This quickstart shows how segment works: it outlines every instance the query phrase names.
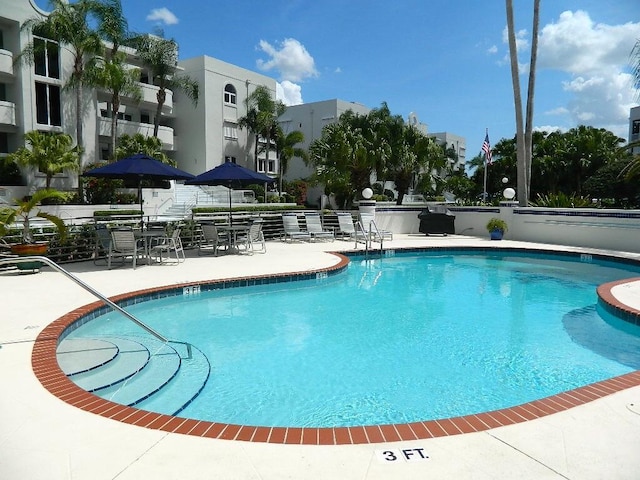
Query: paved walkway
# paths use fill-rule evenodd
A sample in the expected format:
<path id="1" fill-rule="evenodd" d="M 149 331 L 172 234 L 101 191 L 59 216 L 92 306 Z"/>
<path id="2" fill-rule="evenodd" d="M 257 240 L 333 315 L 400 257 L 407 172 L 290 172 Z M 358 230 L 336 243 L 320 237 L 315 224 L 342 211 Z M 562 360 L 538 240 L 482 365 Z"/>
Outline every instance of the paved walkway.
<path id="1" fill-rule="evenodd" d="M 111 479 L 319 479 L 556 479 L 637 479 L 640 466 L 640 387 L 628 389 L 570 410 L 520 424 L 476 433 L 408 442 L 338 446 L 279 445 L 207 439 L 135 427 L 81 411 L 52 396 L 37 380 L 30 366 L 33 341 L 46 325 L 73 309 L 95 300 L 87 292 L 47 267 L 39 275 L 0 273 L 0 287 L 3 309 L 0 322 L 0 478 L 4 480 Z M 134 272 L 129 266 L 112 270 L 88 262 L 63 266 L 107 296 L 144 288 L 191 281 L 325 268 L 339 261 L 324 251 L 351 249 L 352 243 L 338 241 L 334 243 L 294 244 L 268 241 L 268 254 L 248 256 L 191 257 L 179 266 L 140 266 Z M 554 248 L 508 241 L 496 242 L 463 236 L 427 237 L 420 235 L 397 235 L 387 246 L 397 248 L 428 245 Z M 613 288 L 613 297 L 640 311 L 640 280 Z M 411 459 L 390 461 L 391 453 Z"/>

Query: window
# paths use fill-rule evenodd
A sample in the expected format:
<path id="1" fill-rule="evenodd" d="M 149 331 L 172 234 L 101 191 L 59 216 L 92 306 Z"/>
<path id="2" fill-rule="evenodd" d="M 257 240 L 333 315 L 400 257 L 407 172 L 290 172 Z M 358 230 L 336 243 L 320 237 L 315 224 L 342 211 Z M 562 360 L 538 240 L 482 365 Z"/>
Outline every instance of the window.
<path id="1" fill-rule="evenodd" d="M 227 84 L 224 89 L 224 103 L 236 105 L 237 101 L 237 94 L 236 90 L 234 86 L 230 84 Z"/>
<path id="2" fill-rule="evenodd" d="M 150 118 L 150 114 L 148 113 L 141 113 L 141 123 L 149 124 L 151 123 Z"/>
<path id="3" fill-rule="evenodd" d="M 225 162 L 237 163 L 236 162 L 236 157 L 232 156 L 225 156 Z"/>
<path id="4" fill-rule="evenodd" d="M 132 116 L 130 114 L 126 114 L 122 112 L 118 112 L 117 116 L 119 120 L 131 121 L 132 120 Z"/>
<path id="5" fill-rule="evenodd" d="M 224 137 L 228 139 L 238 140 L 238 129 L 236 124 L 228 122 L 224 122 Z"/>
<path id="6" fill-rule="evenodd" d="M 633 120 L 632 127 L 632 134 L 639 134 L 640 132 L 640 120 Z"/>
<path id="7" fill-rule="evenodd" d="M 36 104 L 36 120 L 38 124 L 57 126 L 61 126 L 61 113 L 60 90 L 59 86 L 35 82 Z"/>
<path id="8" fill-rule="evenodd" d="M 268 168 L 267 172 L 270 173 L 276 173 L 276 166 L 275 168 L 276 163 L 275 160 L 271 160 L 271 158 L 268 163 Z"/>
<path id="9" fill-rule="evenodd" d="M 4 83 L 0 83 L 0 101 L 7 101 L 6 86 Z"/>
<path id="10" fill-rule="evenodd" d="M 7 153 L 9 152 L 8 141 L 8 133 L 4 132 L 0 132 L 0 153 Z"/>
<path id="11" fill-rule="evenodd" d="M 59 57 L 59 48 L 57 43 L 50 40 L 35 37 L 33 42 L 34 48 L 34 61 L 35 73 L 38 75 L 58 79 L 60 78 Z"/>

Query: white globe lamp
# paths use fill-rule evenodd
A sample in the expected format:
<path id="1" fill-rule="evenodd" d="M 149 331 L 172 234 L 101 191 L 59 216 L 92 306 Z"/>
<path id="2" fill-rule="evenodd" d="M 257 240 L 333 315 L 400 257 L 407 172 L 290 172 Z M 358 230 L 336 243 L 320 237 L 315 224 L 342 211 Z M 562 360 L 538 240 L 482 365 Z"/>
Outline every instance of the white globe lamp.
<path id="1" fill-rule="evenodd" d="M 508 200 L 513 200 L 516 194 L 516 192 L 513 188 L 509 187 L 503 191 L 503 196 Z"/>
<path id="2" fill-rule="evenodd" d="M 362 197 L 367 200 L 371 199 L 373 195 L 373 191 L 371 188 L 367 187 L 368 188 L 363 189 L 361 193 L 362 193 Z"/>

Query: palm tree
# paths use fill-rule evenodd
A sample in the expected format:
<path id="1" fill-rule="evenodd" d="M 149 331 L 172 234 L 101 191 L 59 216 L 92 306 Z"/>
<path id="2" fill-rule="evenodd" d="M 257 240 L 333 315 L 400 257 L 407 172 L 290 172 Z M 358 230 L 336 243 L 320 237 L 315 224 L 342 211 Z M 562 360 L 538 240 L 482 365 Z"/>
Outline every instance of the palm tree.
<path id="1" fill-rule="evenodd" d="M 72 147 L 73 141 L 69 135 L 60 133 L 47 133 L 34 130 L 26 133 L 24 137 L 26 142 L 31 148 L 22 147 L 15 152 L 6 157 L 6 161 L 15 163 L 24 167 L 32 167 L 46 175 L 46 188 L 50 189 L 52 177 L 64 171 L 78 171 L 80 151 L 79 147 Z"/>
<path id="2" fill-rule="evenodd" d="M 508 38 L 512 81 L 514 94 L 516 125 L 517 162 L 517 185 L 518 199 L 521 205 L 527 206 L 530 194 L 532 145 L 533 117 L 534 90 L 537 55 L 539 20 L 539 10 L 540 0 L 534 0 L 534 10 L 532 35 L 533 35 L 529 73 L 528 92 L 526 118 L 526 130 L 523 118 L 522 107 L 522 98 L 520 84 L 517 47 L 516 43 L 513 10 L 513 0 L 506 0 L 506 10 Z"/>
<path id="3" fill-rule="evenodd" d="M 162 142 L 156 137 L 148 137 L 142 134 L 138 133 L 132 136 L 126 135 L 122 135 L 119 140 L 119 144 L 115 152 L 115 159 L 122 159 L 140 153 L 144 154 L 165 163 L 175 166 L 175 162 L 166 155 L 162 149 Z"/>
<path id="4" fill-rule="evenodd" d="M 271 148 L 271 140 L 280 116 L 285 112 L 286 106 L 280 101 L 274 100 L 270 91 L 265 85 L 259 85 L 244 101 L 247 113 L 237 121 L 240 128 L 245 128 L 254 134 L 254 169 L 258 172 L 258 155 L 260 151 L 260 138 L 264 139 L 265 143 L 264 149 L 266 150 L 266 164 L 268 165 Z"/>
<path id="5" fill-rule="evenodd" d="M 45 18 L 39 17 L 30 19 L 24 23 L 22 28 L 36 34 L 58 42 L 68 47 L 73 57 L 71 76 L 64 87 L 75 90 L 76 118 L 76 139 L 80 152 L 80 168 L 83 164 L 82 152 L 84 152 L 83 124 L 84 116 L 84 98 L 83 87 L 86 83 L 86 66 L 93 58 L 102 52 L 103 46 L 99 36 L 90 26 L 89 21 L 90 17 L 94 11 L 96 3 L 92 0 L 79 0 L 73 3 L 69 3 L 65 0 L 51 0 L 52 12 Z M 45 47 L 39 42 L 32 41 L 23 50 L 19 58 L 25 57 L 31 64 L 35 61 L 35 57 Z M 82 182 L 78 180 L 78 191 L 80 202 L 83 198 Z"/>
<path id="6" fill-rule="evenodd" d="M 162 109 L 166 99 L 166 90 L 181 90 L 196 106 L 199 98 L 199 86 L 197 82 L 186 75 L 176 74 L 178 47 L 176 42 L 172 39 L 167 39 L 157 36 L 145 35 L 136 38 L 133 43 L 143 63 L 149 70 L 153 84 L 159 87 L 157 95 L 157 106 L 154 124 L 154 137 L 158 136 L 159 125 Z"/>
<path id="7" fill-rule="evenodd" d="M 139 84 L 140 73 L 139 69 L 130 69 L 125 66 L 125 55 L 121 52 L 112 53 L 107 59 L 98 59 L 95 64 L 91 68 L 88 74 L 89 81 L 94 86 L 105 89 L 111 93 L 111 100 L 109 108 L 109 112 L 111 119 L 111 146 L 112 158 L 115 154 L 116 148 L 118 114 L 121 103 L 121 96 L 127 96 L 137 103 L 142 99 L 142 90 Z"/>
<path id="8" fill-rule="evenodd" d="M 98 0 L 93 9 L 94 13 L 98 19 L 98 27 L 97 31 L 101 38 L 111 43 L 111 48 L 108 57 L 111 58 L 115 56 L 119 50 L 120 45 L 125 44 L 132 36 L 128 29 L 128 23 L 123 12 L 120 0 Z"/>
<path id="9" fill-rule="evenodd" d="M 276 150 L 279 160 L 279 187 L 278 191 L 282 193 L 282 187 L 283 177 L 287 172 L 289 160 L 294 157 L 302 158 L 305 162 L 308 158 L 307 150 L 295 146 L 304 142 L 304 135 L 301 131 L 295 130 L 286 134 L 285 134 L 280 125 L 277 125 L 274 137 L 275 138 Z"/>

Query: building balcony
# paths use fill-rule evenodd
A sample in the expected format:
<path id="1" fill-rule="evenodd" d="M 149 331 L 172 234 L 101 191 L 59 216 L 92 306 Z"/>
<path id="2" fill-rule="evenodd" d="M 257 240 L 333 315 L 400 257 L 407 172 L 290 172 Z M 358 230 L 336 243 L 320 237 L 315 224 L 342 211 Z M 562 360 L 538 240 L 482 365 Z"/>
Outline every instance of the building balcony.
<path id="1" fill-rule="evenodd" d="M 125 134 L 132 136 L 139 133 L 148 137 L 153 136 L 154 125 L 123 120 L 118 120 L 117 131 L 118 136 Z M 163 149 L 169 151 L 173 151 L 175 143 L 174 138 L 174 132 L 173 128 L 160 125 L 157 137 L 161 140 Z M 99 117 L 99 135 L 105 137 L 111 137 L 111 118 Z"/>
<path id="2" fill-rule="evenodd" d="M 16 126 L 16 107 L 14 103 L 5 101 L 0 101 L 0 125 L 5 125 Z"/>
<path id="3" fill-rule="evenodd" d="M 5 76 L 14 76 L 13 63 L 13 56 L 12 52 L 8 51 L 9 50 L 0 49 L 0 75 Z"/>
<path id="4" fill-rule="evenodd" d="M 140 106 L 144 106 L 150 108 L 154 111 L 157 106 L 157 94 L 159 90 L 159 87 L 149 84 L 139 83 L 142 90 L 142 98 Z M 163 107 L 163 114 L 167 115 L 171 114 L 173 107 L 173 93 L 171 90 L 165 89 L 166 93 L 166 98 Z"/>

